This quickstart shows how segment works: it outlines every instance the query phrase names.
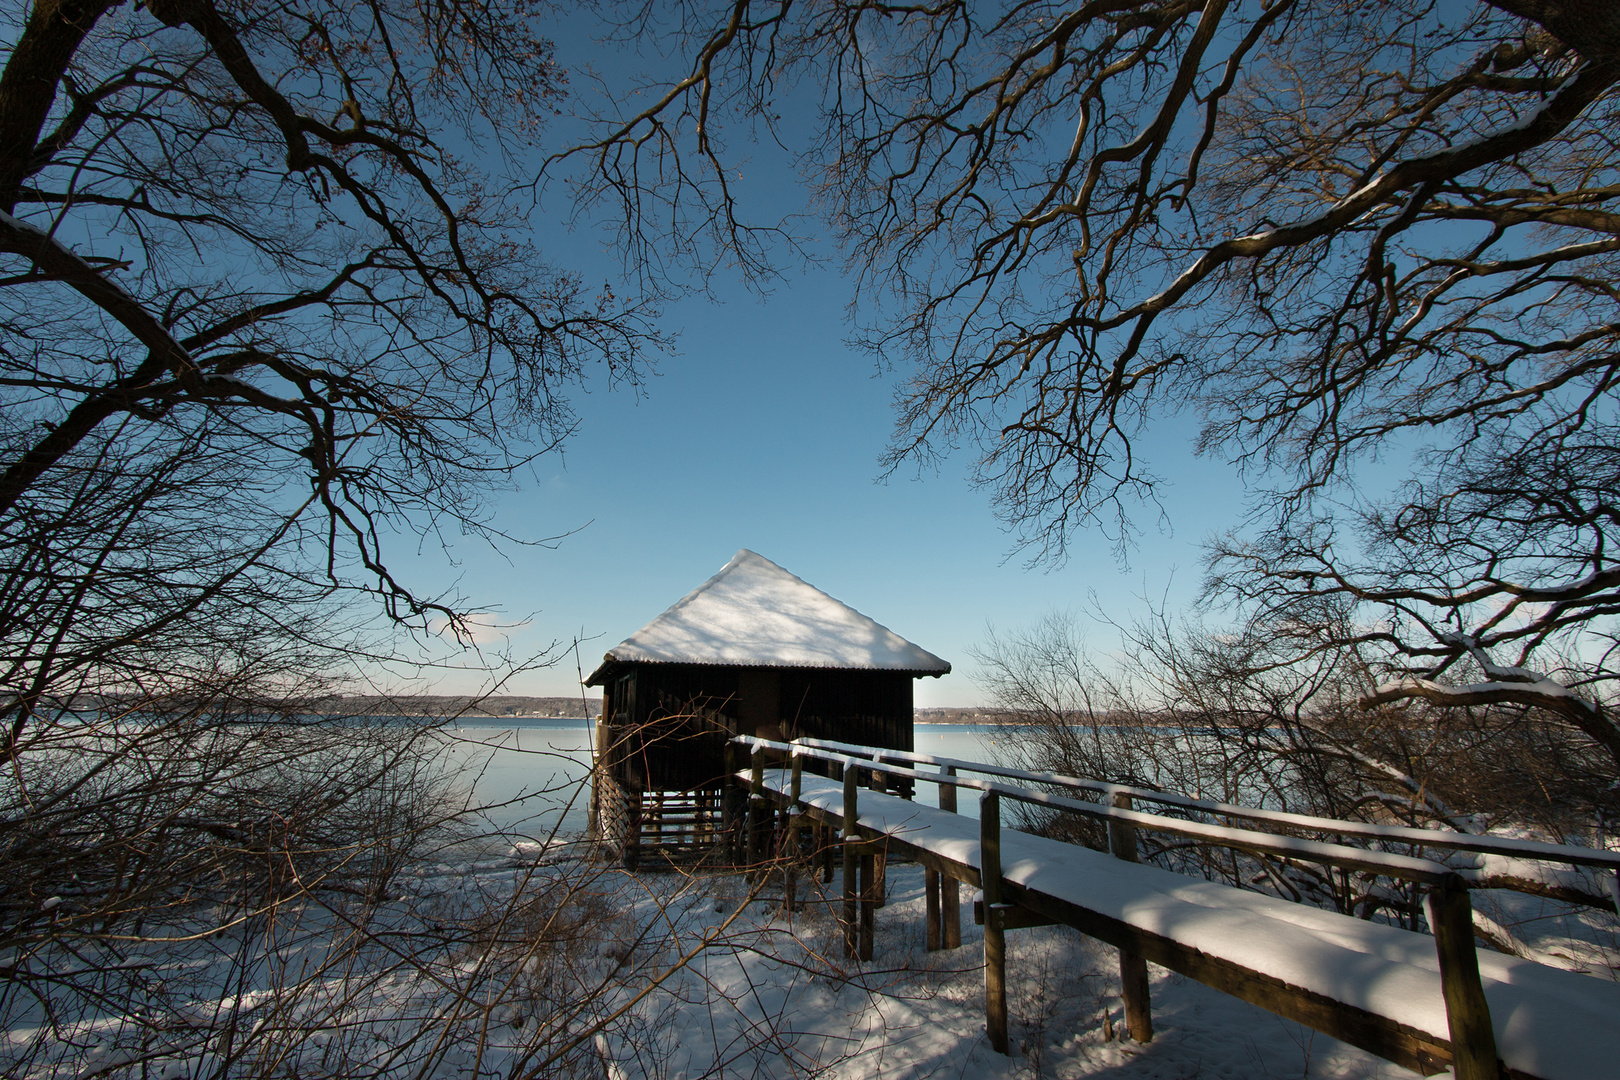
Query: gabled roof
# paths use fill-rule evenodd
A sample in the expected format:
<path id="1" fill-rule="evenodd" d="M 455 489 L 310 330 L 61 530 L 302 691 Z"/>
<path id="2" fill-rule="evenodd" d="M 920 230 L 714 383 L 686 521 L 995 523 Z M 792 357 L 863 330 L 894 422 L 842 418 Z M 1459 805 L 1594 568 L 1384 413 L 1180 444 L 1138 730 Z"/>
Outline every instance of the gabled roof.
<path id="1" fill-rule="evenodd" d="M 605 655 L 603 664 L 586 680 L 586 685 L 600 685 L 617 664 L 635 662 L 900 671 L 938 676 L 950 672 L 951 664 L 915 645 L 754 552 L 743 549 L 714 576 Z"/>

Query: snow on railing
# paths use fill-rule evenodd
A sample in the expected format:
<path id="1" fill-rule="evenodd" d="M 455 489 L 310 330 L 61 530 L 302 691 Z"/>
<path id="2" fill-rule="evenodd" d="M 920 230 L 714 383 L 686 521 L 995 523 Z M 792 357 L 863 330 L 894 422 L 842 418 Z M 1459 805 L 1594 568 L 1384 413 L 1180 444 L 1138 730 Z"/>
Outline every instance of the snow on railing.
<path id="1" fill-rule="evenodd" d="M 1095 792 L 1109 797 L 1118 794 L 1188 810 L 1281 826 L 1400 843 L 1537 861 L 1620 871 L 1620 851 L 1497 836 L 1350 821 L 1204 800 L 1161 791 L 915 752 L 858 746 L 829 740 L 798 739 L 796 745 L 853 754 L 866 760 L 874 751 L 886 759 L 897 759 L 967 770 L 1004 778 Z M 923 774 L 925 779 L 937 781 L 935 776 Z"/>
<path id="2" fill-rule="evenodd" d="M 1436 886 L 1457 875 L 1454 870 L 1431 860 L 1258 831 L 1208 824 L 1083 801 L 990 780 L 930 773 L 812 744 L 809 739 L 788 743 L 741 735 L 730 741 L 752 749 L 773 750 L 900 778 L 964 787 L 1120 824 L 1269 856 L 1321 863 Z M 988 772 L 983 763 L 948 760 L 949 765 Z M 899 756 L 905 752 L 874 749 L 882 757 Z M 851 748 L 870 751 L 875 748 Z"/>

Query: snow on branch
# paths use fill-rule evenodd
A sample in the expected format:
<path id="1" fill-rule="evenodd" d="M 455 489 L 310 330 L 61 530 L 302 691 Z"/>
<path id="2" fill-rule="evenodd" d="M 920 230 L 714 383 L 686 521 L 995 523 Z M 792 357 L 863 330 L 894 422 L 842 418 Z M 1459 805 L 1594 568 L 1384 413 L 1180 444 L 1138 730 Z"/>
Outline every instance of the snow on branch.
<path id="1" fill-rule="evenodd" d="M 1572 690 L 1544 676 L 1535 675 L 1518 668 L 1511 670 L 1524 676 L 1458 685 L 1450 685 L 1422 677 L 1408 676 L 1382 683 L 1360 702 L 1363 708 L 1404 700 L 1420 699 L 1448 706 L 1515 704 L 1544 708 L 1563 713 L 1580 712 L 1601 716 L 1600 707 L 1579 696 Z"/>

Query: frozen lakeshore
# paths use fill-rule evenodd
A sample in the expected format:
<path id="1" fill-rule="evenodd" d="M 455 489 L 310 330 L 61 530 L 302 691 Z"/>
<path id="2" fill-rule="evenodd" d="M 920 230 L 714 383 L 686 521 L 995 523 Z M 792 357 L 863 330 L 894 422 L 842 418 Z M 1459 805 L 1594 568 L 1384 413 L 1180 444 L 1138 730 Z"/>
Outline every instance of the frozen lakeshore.
<path id="1" fill-rule="evenodd" d="M 386 902 L 367 914 L 366 941 L 356 945 L 357 909 L 306 903 L 270 919 L 247 919 L 166 965 L 158 943 L 143 951 L 163 977 L 146 1006 L 169 1013 L 165 1040 L 151 1040 L 152 1027 L 106 1013 L 57 1031 L 55 1053 L 33 1056 L 27 1075 L 189 1078 L 235 1075 L 319 1076 L 696 1078 L 701 1077 L 1148 1077 L 1237 1076 L 1388 1077 L 1413 1075 L 1350 1047 L 1156 969 L 1153 990 L 1159 1035 L 1147 1046 L 1122 1041 L 1115 953 L 1060 927 L 1021 932 L 1013 941 L 1012 1058 L 994 1053 L 984 1039 L 979 932 L 968 917 L 959 951 L 927 953 L 923 941 L 923 885 L 920 867 L 893 865 L 876 959 L 863 965 L 843 962 L 832 908 L 816 901 L 788 916 L 776 881 L 755 888 L 733 873 L 624 872 L 566 852 L 537 860 L 527 844 L 507 857 L 424 866 L 400 876 Z M 14 1026 L 7 1038 L 13 1056 L 43 1032 Z M 144 1042 L 130 1045 L 121 1035 L 137 1030 Z"/>
<path id="2" fill-rule="evenodd" d="M 828 895 L 786 914 L 778 880 L 763 883 L 751 901 L 744 877 L 724 872 L 623 871 L 547 834 L 568 832 L 567 795 L 576 795 L 581 729 L 538 727 L 521 730 L 463 730 L 457 735 L 476 772 L 478 801 L 506 832 L 411 858 L 323 889 L 319 881 L 280 904 L 250 909 L 197 901 L 105 948 L 31 958 L 39 980 L 74 980 L 86 989 L 85 1005 L 44 1015 L 11 989 L 0 1076 L 161 1080 L 235 1076 L 381 1078 L 970 1077 L 1394 1077 L 1414 1074 L 1158 968 L 1153 970 L 1154 1041 L 1142 1046 L 1121 1039 L 1117 954 L 1068 929 L 1046 926 L 1009 935 L 1011 1058 L 993 1053 L 984 1036 L 980 932 L 966 912 L 960 950 L 925 951 L 922 872 L 916 866 L 892 864 L 872 962 L 846 963 Z M 1497 914 L 1517 927 L 1571 930 L 1568 920 L 1523 909 Z M 918 731 L 942 750 L 969 733 Z"/>

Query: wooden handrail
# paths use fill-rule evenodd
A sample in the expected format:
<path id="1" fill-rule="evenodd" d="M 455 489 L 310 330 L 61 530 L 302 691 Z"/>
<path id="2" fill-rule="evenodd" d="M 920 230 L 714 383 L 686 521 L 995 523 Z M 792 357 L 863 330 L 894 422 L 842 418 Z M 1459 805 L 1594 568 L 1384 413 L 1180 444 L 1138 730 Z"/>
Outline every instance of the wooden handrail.
<path id="1" fill-rule="evenodd" d="M 1016 800 L 1258 854 L 1321 863 L 1435 886 L 1455 874 L 1451 869 L 1430 860 L 1245 829 L 1194 822 L 1076 800 L 1006 784 L 957 775 L 949 781 L 955 785 L 995 793 Z M 942 776 L 797 743 L 787 743 L 740 735 L 734 741 L 756 749 L 767 749 L 839 763 L 847 770 L 857 768 L 939 784 Z M 973 768 L 975 763 L 961 763 L 956 766 Z"/>
<path id="2" fill-rule="evenodd" d="M 1095 792 L 1110 797 L 1120 794 L 1157 803 L 1227 817 L 1264 822 L 1294 828 L 1408 844 L 1620 871 L 1620 851 L 1494 836 L 1351 821 L 1223 803 L 1149 789 L 909 751 L 883 749 L 882 754 L 919 763 L 967 769 L 987 775 Z M 866 748 L 830 740 L 799 739 L 796 744 L 858 755 Z"/>
<path id="3" fill-rule="evenodd" d="M 732 774 L 759 793 L 766 750 L 784 754 L 792 763 L 793 795 L 801 798 L 802 760 L 808 758 L 837 764 L 843 780 L 842 820 L 845 854 L 845 955 L 871 959 L 870 872 L 856 886 L 854 863 L 859 849 L 863 872 L 867 857 L 856 804 L 860 769 L 873 776 L 901 777 L 938 784 L 942 794 L 963 786 L 982 791 L 977 874 L 983 897 L 987 1034 L 995 1050 L 1008 1051 L 1004 977 L 1006 928 L 1037 923 L 1008 917 L 1012 907 L 1002 902 L 1000 800 L 1005 797 L 1105 820 L 1115 857 L 1135 862 L 1135 830 L 1146 829 L 1270 856 L 1311 861 L 1418 882 L 1430 887 L 1425 907 L 1435 940 L 1448 1029 L 1450 1058 L 1459 1080 L 1495 1080 L 1502 1072 L 1473 939 L 1473 917 L 1467 882 L 1448 868 L 1433 861 L 1259 831 L 1185 821 L 1130 809 L 1129 791 L 1115 790 L 1114 805 L 1101 805 L 990 780 L 951 775 L 958 770 L 985 771 L 982 764 L 952 759 L 936 774 L 880 760 L 903 755 L 915 764 L 923 755 L 876 749 L 864 757 L 801 742 L 788 743 L 742 735 L 730 741 L 751 751 L 752 770 Z M 1118 944 L 1131 1035 L 1142 1042 L 1152 1037 L 1145 964 L 1152 948 L 1157 962 L 1175 962 L 1180 954 L 1165 955 L 1161 937 L 1133 933 Z M 1064 920 L 1084 931 L 1095 922 L 1095 913 L 1079 907 Z M 904 845 L 906 833 L 903 822 L 868 829 Z M 1212 978 L 1208 955 L 1192 950 L 1200 959 L 1202 974 L 1177 967 L 1203 982 Z M 1424 1061 L 1408 1047 L 1397 1046 L 1394 1060 Z M 1294 1015 L 1271 1001 L 1245 997 L 1285 1015 Z M 859 925 L 852 902 L 859 895 Z M 960 872 L 971 873 L 975 867 L 965 863 Z M 929 940 L 937 946 L 937 929 Z"/>

